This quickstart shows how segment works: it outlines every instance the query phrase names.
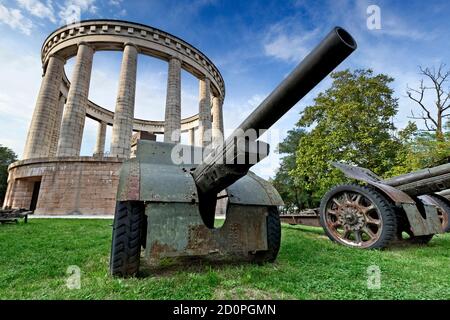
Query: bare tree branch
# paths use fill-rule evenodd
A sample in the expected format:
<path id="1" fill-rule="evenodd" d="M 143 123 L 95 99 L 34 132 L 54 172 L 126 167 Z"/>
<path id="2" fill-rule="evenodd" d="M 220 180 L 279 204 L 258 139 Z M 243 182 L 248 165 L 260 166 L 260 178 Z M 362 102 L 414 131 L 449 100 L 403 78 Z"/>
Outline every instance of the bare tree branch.
<path id="1" fill-rule="evenodd" d="M 422 120 L 424 123 L 428 131 L 435 131 L 438 137 L 443 135 L 443 119 L 449 116 L 449 114 L 444 114 L 444 112 L 450 109 L 450 104 L 448 104 L 450 97 L 450 87 L 448 90 L 444 90 L 445 83 L 450 80 L 450 70 L 445 70 L 446 65 L 442 63 L 437 67 L 437 71 L 435 67 L 419 67 L 420 74 L 425 77 L 420 82 L 419 88 L 412 88 L 407 85 L 407 96 L 419 106 L 421 110 L 421 116 L 415 116 L 411 110 L 412 115 L 411 119 Z M 429 90 L 433 90 L 435 98 L 434 101 L 434 106 L 428 105 L 423 101 L 428 101 L 428 99 L 424 99 L 425 93 Z M 432 85 L 430 86 L 425 86 L 424 79 L 429 81 Z M 431 121 L 432 126 L 428 125 Z"/>

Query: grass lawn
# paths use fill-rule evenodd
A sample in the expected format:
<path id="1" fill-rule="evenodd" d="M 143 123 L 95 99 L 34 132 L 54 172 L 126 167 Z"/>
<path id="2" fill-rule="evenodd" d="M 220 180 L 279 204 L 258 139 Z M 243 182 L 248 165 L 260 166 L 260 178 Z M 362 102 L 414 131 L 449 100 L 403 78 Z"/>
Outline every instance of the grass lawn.
<path id="1" fill-rule="evenodd" d="M 319 228 L 283 225 L 282 244 L 277 263 L 260 266 L 249 264 L 213 264 L 202 261 L 189 266 L 168 266 L 152 271 L 144 270 L 142 277 L 129 279 L 113 279 L 107 275 L 111 235 L 111 220 L 32 219 L 28 224 L 0 225 L 0 299 L 225 299 L 238 298 L 263 299 L 450 299 L 450 234 L 436 236 L 428 246 L 400 246 L 383 251 L 367 251 L 351 249 L 334 244 L 328 240 Z M 81 288 L 69 290 L 66 285 L 66 270 L 71 264 L 81 268 Z M 367 268 L 372 265 L 378 265 L 382 272 L 380 289 L 367 289 Z"/>

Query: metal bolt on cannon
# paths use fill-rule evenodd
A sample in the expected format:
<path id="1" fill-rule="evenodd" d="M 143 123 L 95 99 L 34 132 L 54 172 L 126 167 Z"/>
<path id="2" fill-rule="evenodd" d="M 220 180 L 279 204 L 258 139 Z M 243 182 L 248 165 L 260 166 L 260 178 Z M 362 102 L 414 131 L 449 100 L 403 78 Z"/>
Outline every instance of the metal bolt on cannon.
<path id="1" fill-rule="evenodd" d="M 268 129 L 356 49 L 356 42 L 349 33 L 340 27 L 335 27 L 319 44 L 239 126 L 223 143 L 210 150 L 201 163 L 174 163 L 172 156 L 175 144 L 139 140 L 135 156 L 124 163 L 121 170 L 114 223 L 110 267 L 111 275 L 130 276 L 138 273 L 140 260 L 141 248 L 145 248 L 145 260 L 150 264 L 157 264 L 163 258 L 198 256 L 207 256 L 219 259 L 239 259 L 260 262 L 274 262 L 279 251 L 281 230 L 278 207 L 284 204 L 282 199 L 271 184 L 248 170 L 267 155 L 269 146 L 254 136 L 247 135 L 248 131 L 258 132 L 262 129 Z M 226 200 L 226 219 L 222 228 L 214 228 L 214 220 L 218 201 Z M 183 146 L 182 150 L 194 153 L 204 151 L 200 147 Z"/>

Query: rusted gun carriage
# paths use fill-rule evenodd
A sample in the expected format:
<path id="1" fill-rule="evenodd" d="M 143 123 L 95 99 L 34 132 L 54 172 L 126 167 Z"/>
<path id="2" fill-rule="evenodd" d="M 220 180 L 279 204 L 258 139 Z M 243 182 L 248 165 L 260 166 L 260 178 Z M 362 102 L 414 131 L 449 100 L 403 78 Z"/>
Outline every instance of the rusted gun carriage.
<path id="1" fill-rule="evenodd" d="M 110 265 L 111 274 L 121 276 L 133 275 L 138 271 L 141 251 L 141 247 L 145 247 L 145 260 L 151 264 L 157 264 L 162 258 L 173 257 L 206 256 L 221 258 L 238 258 L 262 262 L 275 260 L 280 246 L 280 223 L 278 206 L 283 205 L 282 199 L 271 184 L 249 171 L 252 166 L 267 156 L 269 145 L 258 140 L 260 131 L 269 128 L 356 49 L 356 42 L 344 29 L 336 27 L 326 37 L 260 105 L 249 115 L 224 143 L 211 150 L 199 165 L 188 161 L 174 162 L 173 157 L 190 158 L 189 154 L 207 151 L 196 147 L 139 140 L 135 157 L 125 162 L 121 170 L 113 232 Z M 213 228 L 218 199 L 226 201 L 226 219 L 222 228 Z"/>
<path id="2" fill-rule="evenodd" d="M 320 207 L 320 222 L 328 237 L 332 240 L 348 246 L 366 248 L 383 248 L 395 241 L 401 240 L 413 243 L 426 244 L 432 239 L 433 235 L 449 231 L 450 200 L 438 192 L 450 189 L 450 163 L 402 175 L 389 179 L 383 180 L 368 169 L 337 163 L 333 165 L 341 170 L 347 177 L 362 182 L 364 185 L 354 184 L 337 186 L 331 190 L 323 197 Z"/>

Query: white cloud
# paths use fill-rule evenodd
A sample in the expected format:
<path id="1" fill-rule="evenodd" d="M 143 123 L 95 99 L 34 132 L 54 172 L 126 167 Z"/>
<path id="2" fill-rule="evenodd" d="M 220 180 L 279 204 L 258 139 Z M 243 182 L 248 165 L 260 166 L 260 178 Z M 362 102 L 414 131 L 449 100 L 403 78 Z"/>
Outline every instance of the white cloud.
<path id="1" fill-rule="evenodd" d="M 12 29 L 17 29 L 29 36 L 34 25 L 31 19 L 34 17 L 47 20 L 54 24 L 68 25 L 74 23 L 90 18 L 86 15 L 95 15 L 99 12 L 98 0 L 67 0 L 54 2 L 51 0 L 15 0 L 21 9 L 4 7 L 0 2 L 0 22 L 9 25 Z M 122 17 L 127 15 L 126 9 L 122 8 L 123 0 L 108 0 L 107 5 L 115 8 L 110 10 L 115 17 Z"/>
<path id="2" fill-rule="evenodd" d="M 21 14 L 23 13 L 18 9 L 10 9 L 1 4 L 0 5 L 0 24 L 3 23 L 7 25 L 13 29 L 17 29 L 26 35 L 30 35 L 33 24 L 31 20 Z"/>
<path id="3" fill-rule="evenodd" d="M 252 96 L 247 102 L 251 109 L 253 109 L 255 108 L 265 99 L 266 95 L 258 94 L 256 94 Z"/>
<path id="4" fill-rule="evenodd" d="M 264 39 L 264 46 L 265 54 L 279 59 L 291 62 L 298 62 L 299 60 L 307 55 L 311 46 L 311 40 L 316 40 L 319 30 L 317 28 L 309 31 L 303 30 L 288 30 L 288 29 L 285 23 L 280 23 L 271 27 L 267 37 Z"/>
<path id="5" fill-rule="evenodd" d="M 410 20 L 405 20 L 401 11 L 392 10 L 385 5 L 380 5 L 380 13 L 381 29 L 377 30 L 371 30 L 372 34 L 380 36 L 386 36 L 394 38 L 412 40 L 416 41 L 431 40 L 435 33 L 431 30 L 424 31 L 423 25 L 412 24 Z M 353 14 L 341 17 L 342 20 L 349 20 L 348 16 L 355 16 L 359 15 L 366 20 L 367 16 L 366 8 L 373 3 L 367 0 L 361 0 L 356 2 L 354 6 L 350 5 L 348 10 L 352 10 Z"/>
<path id="6" fill-rule="evenodd" d="M 2 85 L 0 92 L 0 126 L 1 130 L 0 143 L 12 148 L 20 156 L 22 152 L 35 104 L 35 100 L 38 93 L 41 80 L 42 71 L 39 53 L 35 53 L 25 45 L 15 43 L 5 38 L 0 47 L 0 82 Z M 21 52 L 21 54 L 16 53 Z"/>
<path id="7" fill-rule="evenodd" d="M 56 23 L 56 19 L 54 14 L 54 10 L 50 1 L 48 1 L 46 5 L 42 2 L 38 0 L 17 0 L 18 3 L 20 7 L 21 7 L 27 11 L 34 16 L 45 19 L 49 19 L 51 22 Z"/>
<path id="8" fill-rule="evenodd" d="M 62 24 L 69 24 L 73 23 L 78 22 L 84 19 L 82 15 L 86 12 L 93 14 L 97 14 L 98 8 L 95 4 L 96 0 L 66 0 L 64 5 L 60 6 L 59 15 Z"/>
<path id="9" fill-rule="evenodd" d="M 123 1 L 124 0 L 109 0 L 109 5 L 114 6 L 121 6 L 121 5 Z"/>
<path id="10" fill-rule="evenodd" d="M 120 17 L 126 16 L 127 14 L 127 13 L 126 9 L 121 9 L 116 15 Z"/>

